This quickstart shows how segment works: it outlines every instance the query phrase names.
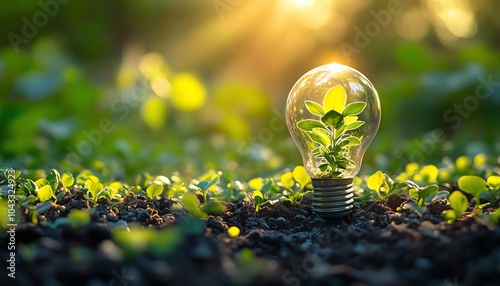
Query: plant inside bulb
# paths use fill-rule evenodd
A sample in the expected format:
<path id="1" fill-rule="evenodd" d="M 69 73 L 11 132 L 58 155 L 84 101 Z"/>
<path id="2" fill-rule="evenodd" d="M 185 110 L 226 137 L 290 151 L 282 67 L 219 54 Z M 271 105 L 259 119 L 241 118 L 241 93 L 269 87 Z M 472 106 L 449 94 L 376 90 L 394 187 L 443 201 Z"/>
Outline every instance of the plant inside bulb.
<path id="1" fill-rule="evenodd" d="M 346 66 L 337 64 L 328 64 L 314 69 L 303 75 L 295 84 L 290 92 L 287 101 L 286 112 L 287 126 L 302 156 L 305 169 L 312 178 L 312 183 L 314 188 L 312 205 L 316 213 L 326 218 L 339 218 L 349 213 L 353 206 L 354 196 L 352 186 L 353 178 L 360 170 L 364 154 L 375 135 L 378 129 L 380 121 L 380 104 L 377 92 L 369 80 L 362 74 L 356 70 Z"/>
<path id="2" fill-rule="evenodd" d="M 286 112 L 287 126 L 302 156 L 306 170 L 312 178 L 352 178 L 359 172 L 364 154 L 375 135 L 378 129 L 380 121 L 380 104 L 377 92 L 369 80 L 358 71 L 349 67 L 335 63 L 314 68 L 302 76 L 295 84 L 291 90 L 287 100 Z"/>
<path id="3" fill-rule="evenodd" d="M 355 163 L 350 157 L 350 148 L 361 144 L 363 136 L 356 136 L 351 132 L 362 126 L 366 122 L 358 120 L 358 116 L 365 108 L 367 103 L 359 101 L 352 102 L 346 105 L 347 96 L 344 88 L 340 85 L 336 85 L 328 90 L 323 99 L 322 105 L 316 102 L 308 100 L 305 101 L 305 107 L 310 113 L 319 117 L 319 119 L 305 119 L 298 122 L 297 127 L 302 130 L 305 131 L 315 146 L 311 154 L 318 159 L 317 164 L 318 169 L 314 175 L 317 178 L 335 178 L 340 177 L 345 173 L 348 168 L 355 168 Z"/>

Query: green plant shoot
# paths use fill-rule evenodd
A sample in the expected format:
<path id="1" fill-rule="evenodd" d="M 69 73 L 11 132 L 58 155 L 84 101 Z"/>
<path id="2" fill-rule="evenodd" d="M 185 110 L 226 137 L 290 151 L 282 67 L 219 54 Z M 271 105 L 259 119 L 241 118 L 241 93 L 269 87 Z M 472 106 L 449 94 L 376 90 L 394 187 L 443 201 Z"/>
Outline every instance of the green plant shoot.
<path id="1" fill-rule="evenodd" d="M 475 176 L 463 176 L 459 178 L 458 183 L 459 188 L 465 192 L 470 194 L 475 197 L 476 203 L 474 208 L 474 212 L 479 213 L 481 212 L 481 208 L 485 206 L 480 204 L 480 194 L 484 191 L 485 191 L 487 186 L 487 182 L 483 179 L 481 177 Z"/>
<path id="2" fill-rule="evenodd" d="M 443 217 L 448 221 L 446 222 L 451 223 L 462 216 L 463 212 L 467 211 L 468 202 L 466 197 L 460 191 L 456 191 L 451 194 L 449 198 L 449 202 L 451 209 L 452 210 L 444 211 L 443 213 Z"/>
<path id="3" fill-rule="evenodd" d="M 346 105 L 347 95 L 345 90 L 341 85 L 337 85 L 328 90 L 323 100 L 323 106 L 313 101 L 305 101 L 305 105 L 308 111 L 314 115 L 318 116 L 320 120 L 312 119 L 308 119 L 302 120 L 297 123 L 297 127 L 306 132 L 310 139 L 314 142 L 316 147 L 312 152 L 315 157 L 319 159 L 318 167 L 321 173 L 315 174 L 317 178 L 327 177 L 336 178 L 340 177 L 345 173 L 347 169 L 354 167 L 354 163 L 350 157 L 350 147 L 361 145 L 362 136 L 358 137 L 351 133 L 366 123 L 358 119 L 358 115 L 365 109 L 367 103 L 359 101 L 350 103 Z"/>

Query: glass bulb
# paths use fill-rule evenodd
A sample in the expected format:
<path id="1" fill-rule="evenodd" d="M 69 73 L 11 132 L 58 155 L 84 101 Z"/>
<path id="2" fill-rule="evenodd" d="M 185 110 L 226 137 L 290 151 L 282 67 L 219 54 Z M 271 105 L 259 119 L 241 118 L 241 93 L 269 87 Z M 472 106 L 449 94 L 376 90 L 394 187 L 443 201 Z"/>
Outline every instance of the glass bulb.
<path id="1" fill-rule="evenodd" d="M 370 81 L 356 69 L 334 63 L 315 68 L 303 75 L 295 84 L 289 94 L 286 105 L 286 118 L 289 131 L 302 156 L 305 169 L 312 178 L 314 190 L 313 205 L 316 212 L 325 217 L 339 217 L 348 213 L 352 207 L 353 196 L 352 189 L 352 179 L 360 170 L 364 154 L 377 132 L 380 122 L 380 104 L 377 92 Z"/>

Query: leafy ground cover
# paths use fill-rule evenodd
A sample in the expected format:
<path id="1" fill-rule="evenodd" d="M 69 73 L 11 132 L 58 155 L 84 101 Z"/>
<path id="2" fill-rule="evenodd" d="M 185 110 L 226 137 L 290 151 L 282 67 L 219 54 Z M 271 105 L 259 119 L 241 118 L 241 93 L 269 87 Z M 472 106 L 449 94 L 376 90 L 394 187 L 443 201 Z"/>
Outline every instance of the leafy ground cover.
<path id="1" fill-rule="evenodd" d="M 15 176 L 17 213 L 16 250 L 18 254 L 15 283 L 20 285 L 154 285 L 162 283 L 176 285 L 243 285 L 247 284 L 324 285 L 453 285 L 497 285 L 500 269 L 500 250 L 496 247 L 500 241 L 499 217 L 500 185 L 498 159 L 478 155 L 473 158 L 461 157 L 454 161 L 444 160 L 439 166 L 408 164 L 404 173 L 392 177 L 380 172 L 354 179 L 357 197 L 354 212 L 341 220 L 328 221 L 316 216 L 311 207 L 311 181 L 301 166 L 271 177 L 240 181 L 222 172 L 210 171 L 195 179 L 185 179 L 177 173 L 155 176 L 145 173 L 140 175 L 132 182 L 117 182 L 108 176 L 87 170 L 74 174 L 68 173 L 60 174 L 56 170 L 30 178 L 21 172 L 6 171 L 4 177 Z M 2 180 L 2 208 L 8 208 L 8 180 Z M 8 260 L 8 238 L 1 237 L 1 260 Z M 2 276 L 2 285 L 13 282 Z M 7 223 L 4 219 L 1 227 L 6 228 Z"/>

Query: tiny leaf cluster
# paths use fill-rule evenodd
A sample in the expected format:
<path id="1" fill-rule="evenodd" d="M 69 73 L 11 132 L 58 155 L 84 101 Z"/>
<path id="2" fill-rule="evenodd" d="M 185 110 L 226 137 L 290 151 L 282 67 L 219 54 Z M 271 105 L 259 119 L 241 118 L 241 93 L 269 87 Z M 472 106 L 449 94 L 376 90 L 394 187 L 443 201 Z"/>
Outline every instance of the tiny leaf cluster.
<path id="1" fill-rule="evenodd" d="M 323 100 L 323 106 L 313 101 L 305 100 L 305 106 L 308 111 L 314 115 L 319 117 L 319 120 L 313 119 L 305 119 L 298 122 L 297 127 L 306 133 L 310 140 L 315 143 L 315 147 L 312 153 L 318 160 L 319 174 L 314 175 L 319 178 L 326 177 L 336 178 L 341 177 L 345 173 L 347 169 L 354 167 L 354 163 L 350 157 L 350 147 L 361 145 L 362 136 L 356 137 L 351 133 L 366 123 L 358 119 L 358 115 L 366 108 L 367 103 L 359 101 L 353 102 L 346 105 L 347 95 L 345 90 L 341 85 L 337 85 L 328 90 Z"/>

